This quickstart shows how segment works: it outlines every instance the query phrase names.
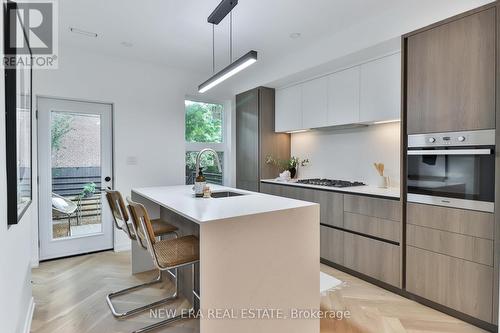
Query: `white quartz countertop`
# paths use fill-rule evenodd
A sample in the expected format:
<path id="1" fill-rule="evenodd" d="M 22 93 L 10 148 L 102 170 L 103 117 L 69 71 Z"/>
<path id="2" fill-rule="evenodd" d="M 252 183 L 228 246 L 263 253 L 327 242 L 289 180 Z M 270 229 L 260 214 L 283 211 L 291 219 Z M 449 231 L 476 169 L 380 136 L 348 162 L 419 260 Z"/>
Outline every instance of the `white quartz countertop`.
<path id="1" fill-rule="evenodd" d="M 192 185 L 150 187 L 133 189 L 132 192 L 163 207 L 173 211 L 198 224 L 224 219 L 270 212 L 316 205 L 315 203 L 280 197 L 210 184 L 212 192 L 230 191 L 246 194 L 240 196 L 217 198 L 196 198 L 192 189 Z"/>
<path id="2" fill-rule="evenodd" d="M 341 192 L 351 194 L 355 194 L 375 196 L 400 199 L 400 189 L 392 187 L 390 188 L 379 188 L 375 186 L 368 185 L 340 188 L 316 185 L 304 184 L 298 183 L 295 181 L 278 181 L 274 179 L 264 179 L 260 182 L 268 183 L 300 187 L 316 189 L 325 190 L 336 192 Z"/>

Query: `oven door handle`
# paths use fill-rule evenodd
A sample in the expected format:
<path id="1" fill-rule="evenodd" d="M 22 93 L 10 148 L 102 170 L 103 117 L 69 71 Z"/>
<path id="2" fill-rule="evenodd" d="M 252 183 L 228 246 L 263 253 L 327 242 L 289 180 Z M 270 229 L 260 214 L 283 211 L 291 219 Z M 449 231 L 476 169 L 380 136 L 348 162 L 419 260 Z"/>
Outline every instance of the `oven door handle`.
<path id="1" fill-rule="evenodd" d="M 456 149 L 452 150 L 408 150 L 408 155 L 489 155 L 493 152 L 492 151 L 491 149 Z"/>

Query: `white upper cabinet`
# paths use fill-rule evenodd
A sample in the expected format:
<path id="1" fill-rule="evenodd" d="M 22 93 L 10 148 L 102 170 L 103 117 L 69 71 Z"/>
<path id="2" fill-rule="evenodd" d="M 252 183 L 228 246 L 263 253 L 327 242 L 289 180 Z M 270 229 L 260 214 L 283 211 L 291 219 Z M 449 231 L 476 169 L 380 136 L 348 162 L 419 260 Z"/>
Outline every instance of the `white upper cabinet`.
<path id="1" fill-rule="evenodd" d="M 327 126 L 327 116 L 328 110 L 327 106 L 328 102 L 327 87 L 327 77 L 315 79 L 302 84 L 302 124 L 305 129 Z"/>
<path id="2" fill-rule="evenodd" d="M 368 124 L 383 121 L 400 120 L 401 90 L 401 53 L 397 53 L 319 78 L 276 91 L 275 126 L 276 132 L 288 132 L 306 129 L 362 123 Z"/>
<path id="3" fill-rule="evenodd" d="M 401 93 L 401 53 L 396 54 L 361 65 L 361 77 L 360 122 L 370 122 L 392 120 L 400 119 Z"/>
<path id="4" fill-rule="evenodd" d="M 303 129 L 302 122 L 302 93 L 301 85 L 296 85 L 288 88 L 277 90 L 275 97 L 275 132 L 285 132 Z"/>
<path id="5" fill-rule="evenodd" d="M 328 77 L 328 107 L 327 120 L 328 126 L 331 126 L 358 123 L 360 119 L 360 67 L 358 66 L 353 68 L 341 71 L 333 74 Z"/>

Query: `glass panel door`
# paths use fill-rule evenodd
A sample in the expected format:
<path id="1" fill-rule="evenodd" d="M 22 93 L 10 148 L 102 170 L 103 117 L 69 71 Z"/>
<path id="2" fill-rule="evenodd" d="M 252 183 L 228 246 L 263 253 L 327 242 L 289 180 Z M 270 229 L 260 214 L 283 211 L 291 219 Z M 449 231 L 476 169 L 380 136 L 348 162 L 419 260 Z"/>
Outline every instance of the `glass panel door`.
<path id="1" fill-rule="evenodd" d="M 52 203 L 52 238 L 74 237 L 102 232 L 101 213 L 101 116 L 97 114 L 82 114 L 67 112 L 51 111 L 51 145 Z"/>
<path id="2" fill-rule="evenodd" d="M 39 117 L 38 130 L 39 134 L 40 216 L 40 259 L 47 259 L 112 248 L 113 244 L 113 228 L 109 209 L 104 200 L 104 189 L 111 186 L 112 150 L 111 106 L 107 104 L 82 102 L 44 98 L 38 100 Z"/>

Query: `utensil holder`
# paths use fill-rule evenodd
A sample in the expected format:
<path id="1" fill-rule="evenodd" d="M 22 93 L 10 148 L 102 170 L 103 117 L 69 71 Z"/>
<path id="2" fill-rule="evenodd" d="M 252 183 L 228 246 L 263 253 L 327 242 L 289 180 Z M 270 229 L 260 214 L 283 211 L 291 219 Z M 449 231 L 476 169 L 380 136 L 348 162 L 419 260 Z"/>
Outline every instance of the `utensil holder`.
<path id="1" fill-rule="evenodd" d="M 377 184 L 378 189 L 379 188 L 388 188 L 389 184 L 389 178 L 385 176 L 379 176 Z"/>

